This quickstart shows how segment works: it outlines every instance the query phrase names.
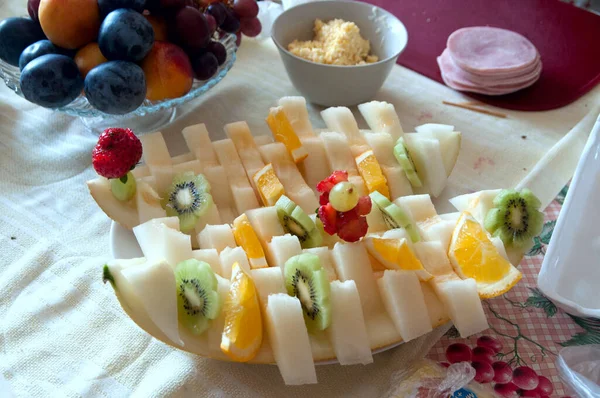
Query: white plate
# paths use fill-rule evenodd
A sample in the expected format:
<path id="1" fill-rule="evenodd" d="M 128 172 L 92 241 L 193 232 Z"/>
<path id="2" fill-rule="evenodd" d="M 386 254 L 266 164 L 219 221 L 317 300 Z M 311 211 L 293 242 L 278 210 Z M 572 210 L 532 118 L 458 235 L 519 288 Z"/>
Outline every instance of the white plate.
<path id="1" fill-rule="evenodd" d="M 112 221 L 109 235 L 110 249 L 112 257 L 116 259 L 126 259 L 142 257 L 143 256 L 142 252 L 132 231 L 131 231 Z M 402 341 L 383 347 L 373 351 L 373 354 L 377 354 L 394 348 L 403 343 Z M 338 360 L 328 360 L 326 361 L 319 361 L 315 363 L 318 365 L 324 365 L 337 364 Z"/>
<path id="2" fill-rule="evenodd" d="M 580 160 L 557 222 L 538 277 L 538 286 L 542 292 L 566 312 L 578 316 L 600 318 L 600 296 L 598 292 L 600 288 L 600 126 L 600 117 L 594 126 Z"/>

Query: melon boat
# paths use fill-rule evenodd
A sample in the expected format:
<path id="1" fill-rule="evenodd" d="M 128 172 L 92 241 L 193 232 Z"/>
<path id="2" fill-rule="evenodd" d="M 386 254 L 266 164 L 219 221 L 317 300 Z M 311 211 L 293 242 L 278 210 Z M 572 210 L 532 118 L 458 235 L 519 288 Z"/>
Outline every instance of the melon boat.
<path id="1" fill-rule="evenodd" d="M 310 122 L 303 97 L 285 97 L 268 113 L 267 122 L 274 136 L 254 137 L 245 121 L 225 125 L 227 138 L 213 142 L 204 124 L 186 127 L 182 132 L 190 152 L 172 158 L 161 132 L 141 136 L 144 164 L 134 168 L 137 192 L 129 201 L 119 201 L 111 194 L 109 181 L 101 177 L 88 182 L 89 191 L 101 209 L 113 220 L 134 233 L 145 257 L 113 260 L 104 266 L 104 280 L 110 282 L 124 311 L 140 328 L 167 344 L 192 353 L 221 360 L 235 360 L 222 346 L 225 325 L 230 314 L 212 313 L 204 331 L 195 334 L 179 317 L 175 276 L 177 265 L 191 259 L 207 264 L 214 277 L 212 297 L 227 300 L 240 273 L 251 282 L 259 304 L 262 320 L 260 348 L 244 363 L 277 363 L 286 384 L 315 383 L 314 363 L 336 360 L 343 365 L 371 363 L 373 351 L 412 340 L 452 320 L 464 338 L 487 328 L 477 276 L 468 276 L 449 256 L 450 245 L 458 239 L 456 227 L 462 213 L 438 214 L 430 198 L 442 193 L 460 152 L 461 134 L 452 126 L 433 124 L 418 126 L 415 133 L 404 133 L 393 105 L 374 101 L 358 107 L 371 130 L 360 130 L 350 109 L 342 107 L 329 108 L 321 113 L 327 128 L 317 134 Z M 351 244 L 326 233 L 314 210 L 320 206 L 316 184 L 336 170 L 344 170 L 361 195 L 370 195 L 374 203 L 367 219 L 370 228 L 365 238 Z M 285 271 L 289 260 L 305 254 L 313 255 L 326 278 L 330 317 L 324 330 L 309 330 L 302 313 L 307 304 L 286 290 Z M 164 205 L 175 178 L 183 174 L 202 177 L 211 199 L 191 227 Z M 459 198 L 454 201 L 459 211 L 472 211 L 472 198 Z M 499 253 L 507 256 L 502 240 L 490 237 Z M 282 219 L 282 207 L 289 210 Z M 297 227 L 286 222 L 291 217 Z"/>

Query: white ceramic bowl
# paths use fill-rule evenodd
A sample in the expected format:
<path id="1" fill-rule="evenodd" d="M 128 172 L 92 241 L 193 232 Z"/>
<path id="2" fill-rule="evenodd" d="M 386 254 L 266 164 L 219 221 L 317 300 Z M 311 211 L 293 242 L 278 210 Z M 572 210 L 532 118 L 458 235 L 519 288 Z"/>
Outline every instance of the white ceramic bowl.
<path id="1" fill-rule="evenodd" d="M 543 293 L 565 311 L 576 316 L 600 318 L 600 211 L 598 207 L 600 200 L 600 117 L 594 127 L 581 157 L 551 238 L 538 278 L 538 286 Z"/>
<path id="2" fill-rule="evenodd" d="M 406 28 L 394 15 L 378 7 L 366 3 L 338 0 L 327 0 L 307 3 L 288 9 L 279 16 L 273 25 L 272 37 L 278 49 L 289 77 L 298 91 L 311 102 L 325 106 L 350 106 L 371 100 L 384 83 L 400 54 L 406 46 L 408 38 Z M 295 40 L 312 40 L 314 23 L 317 18 L 326 21 L 337 18 L 356 23 L 363 38 L 368 39 L 371 45 L 371 53 L 378 56 L 380 61 L 369 64 L 353 66 L 340 66 L 315 63 L 293 55 L 287 50 L 288 44 Z"/>

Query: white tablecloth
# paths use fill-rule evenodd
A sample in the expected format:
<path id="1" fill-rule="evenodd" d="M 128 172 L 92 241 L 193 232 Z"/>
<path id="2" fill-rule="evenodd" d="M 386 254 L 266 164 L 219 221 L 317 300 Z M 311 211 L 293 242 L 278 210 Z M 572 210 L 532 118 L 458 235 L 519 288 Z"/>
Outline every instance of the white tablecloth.
<path id="1" fill-rule="evenodd" d="M 111 288 L 101 283 L 101 267 L 109 257 L 108 231 L 111 221 L 99 210 L 87 192 L 84 181 L 94 177 L 89 153 L 98 138 L 87 131 L 79 120 L 36 107 L 2 87 L 0 91 L 0 372 L 16 396 L 182 396 L 225 397 L 339 396 L 376 397 L 387 391 L 392 373 L 403 369 L 411 359 L 424 355 L 444 330 L 438 330 L 427 336 L 375 357 L 375 363 L 368 366 L 319 366 L 317 372 L 319 384 L 314 386 L 284 387 L 276 367 L 225 363 L 201 358 L 171 348 L 155 340 L 139 329 L 121 310 Z M 547 203 L 568 179 L 598 111 L 599 88 L 568 107 L 555 111 L 536 113 L 507 112 L 508 118 L 500 119 L 442 105 L 441 100 L 462 101 L 461 95 L 398 65 L 376 98 L 394 103 L 407 132 L 423 122 L 453 123 L 463 134 L 462 151 L 448 188 L 437 204 L 439 212 L 451 210 L 445 199 L 459 193 L 487 188 L 515 186 L 533 170 L 535 176 L 529 183 Z M 163 131 L 173 155 L 184 151 L 184 141 L 178 132 L 187 125 L 204 121 L 215 139 L 223 136 L 222 127 L 225 123 L 246 119 L 255 134 L 266 133 L 265 117 L 269 108 L 280 96 L 296 94 L 285 73 L 273 45 L 245 40 L 239 53 L 239 59 L 229 76 L 204 97 L 184 107 L 181 111 L 188 114 Z M 15 2 L 1 7 L 4 15 L 18 14 L 23 6 Z M 311 107 L 311 117 L 315 127 L 325 127 L 318 115 L 319 108 Z M 554 154 L 544 160 L 540 171 L 536 167 L 553 146 Z M 567 139 L 555 146 L 568 132 Z"/>

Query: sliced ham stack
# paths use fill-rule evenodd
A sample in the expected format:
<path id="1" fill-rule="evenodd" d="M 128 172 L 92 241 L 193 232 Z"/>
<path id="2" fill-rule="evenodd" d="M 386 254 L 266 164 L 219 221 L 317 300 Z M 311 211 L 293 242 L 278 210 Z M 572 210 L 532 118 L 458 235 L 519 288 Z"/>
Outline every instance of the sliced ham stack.
<path id="1" fill-rule="evenodd" d="M 447 47 L 437 59 L 444 82 L 450 87 L 462 91 L 466 91 L 490 95 L 499 95 L 508 94 L 530 86 L 538 80 L 542 69 L 542 65 L 538 51 L 530 41 L 520 34 L 504 29 L 489 27 L 470 27 L 457 30 L 448 37 Z"/>

